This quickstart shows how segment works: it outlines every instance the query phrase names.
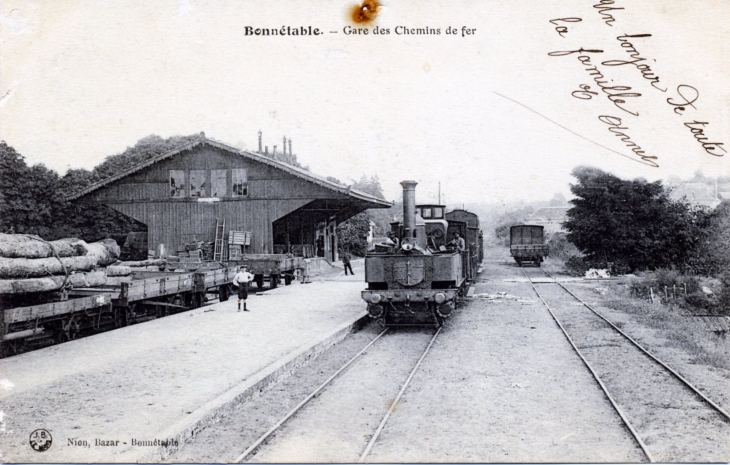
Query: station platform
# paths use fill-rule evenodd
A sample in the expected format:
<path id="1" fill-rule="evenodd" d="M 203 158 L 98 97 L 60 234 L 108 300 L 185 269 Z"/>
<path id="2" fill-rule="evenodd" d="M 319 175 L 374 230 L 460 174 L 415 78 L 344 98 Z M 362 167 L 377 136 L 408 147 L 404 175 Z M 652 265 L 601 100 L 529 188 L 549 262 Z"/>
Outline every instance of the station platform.
<path id="1" fill-rule="evenodd" d="M 159 462 L 179 444 L 232 409 L 340 340 L 368 318 L 359 292 L 365 287 L 362 260 L 353 260 L 354 276 L 344 276 L 341 268 L 334 267 L 314 277 L 309 284 L 294 283 L 261 293 L 251 292 L 248 301 L 249 312 L 238 312 L 235 294 L 226 302 L 215 302 L 198 309 L 96 335 L 0 360 L 0 461 L 5 462 Z M 53 438 L 52 446 L 38 453 L 29 445 L 29 435 L 37 429 L 47 430 Z"/>

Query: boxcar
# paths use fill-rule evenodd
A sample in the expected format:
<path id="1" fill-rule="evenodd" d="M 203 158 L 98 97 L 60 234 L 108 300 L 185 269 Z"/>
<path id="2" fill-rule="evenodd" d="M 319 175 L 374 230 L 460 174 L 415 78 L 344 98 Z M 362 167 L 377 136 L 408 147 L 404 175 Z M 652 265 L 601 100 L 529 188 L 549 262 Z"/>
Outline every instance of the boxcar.
<path id="1" fill-rule="evenodd" d="M 539 225 L 517 225 L 510 228 L 510 252 L 519 266 L 526 262 L 530 262 L 540 266 L 545 257 L 549 255 L 549 248 L 545 241 L 544 232 L 544 227 Z"/>

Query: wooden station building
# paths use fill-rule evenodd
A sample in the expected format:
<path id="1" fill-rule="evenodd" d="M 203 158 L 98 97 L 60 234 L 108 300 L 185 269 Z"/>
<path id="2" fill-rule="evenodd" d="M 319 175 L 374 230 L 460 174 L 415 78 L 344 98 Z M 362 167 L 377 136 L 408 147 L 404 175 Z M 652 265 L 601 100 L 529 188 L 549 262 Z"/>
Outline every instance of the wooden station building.
<path id="1" fill-rule="evenodd" d="M 245 253 L 296 253 L 306 249 L 302 246 L 324 245 L 324 257 L 332 261 L 337 260 L 337 241 L 335 229 L 338 224 L 367 209 L 391 207 L 391 203 L 325 179 L 305 170 L 274 159 L 264 154 L 241 150 L 208 138 L 201 133 L 197 140 L 141 163 L 125 171 L 101 181 L 69 197 L 81 203 L 102 204 L 147 225 L 148 249 L 159 249 L 160 243 L 173 254 L 181 245 L 195 241 L 214 242 L 217 224 L 225 219 L 226 231 L 250 231 L 250 245 L 246 247 Z"/>

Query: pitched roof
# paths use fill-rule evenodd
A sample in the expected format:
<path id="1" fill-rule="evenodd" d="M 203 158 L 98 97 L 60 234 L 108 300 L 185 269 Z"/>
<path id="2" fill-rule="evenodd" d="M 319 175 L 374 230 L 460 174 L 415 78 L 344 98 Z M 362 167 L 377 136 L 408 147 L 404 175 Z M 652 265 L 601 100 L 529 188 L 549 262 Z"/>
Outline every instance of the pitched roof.
<path id="1" fill-rule="evenodd" d="M 691 183 L 683 183 L 677 186 L 671 193 L 671 197 L 677 199 L 684 197 L 686 197 L 690 200 L 714 200 L 715 198 L 714 188 L 704 183 L 693 182 Z"/>
<path id="2" fill-rule="evenodd" d="M 335 183 L 325 178 L 298 167 L 293 166 L 264 156 L 260 154 L 236 148 L 207 137 L 201 133 L 197 139 L 174 149 L 151 158 L 117 174 L 106 178 L 88 187 L 69 196 L 68 200 L 74 200 L 85 196 L 114 182 L 139 171 L 158 162 L 168 159 L 184 151 L 188 151 L 198 146 L 205 144 L 284 171 L 288 173 L 336 192 L 364 201 L 376 204 L 376 208 L 391 208 L 392 203 L 355 189 Z"/>
<path id="3" fill-rule="evenodd" d="M 562 207 L 544 207 L 540 208 L 528 217 L 526 221 L 558 221 L 562 222 L 567 220 L 567 211 L 572 207 L 568 206 L 564 206 Z"/>
<path id="4" fill-rule="evenodd" d="M 715 193 L 714 187 L 700 182 L 687 182 L 677 186 L 670 192 L 670 198 L 674 200 L 679 200 L 684 199 L 689 202 L 695 204 L 708 206 L 713 208 L 720 203 L 720 200 Z"/>

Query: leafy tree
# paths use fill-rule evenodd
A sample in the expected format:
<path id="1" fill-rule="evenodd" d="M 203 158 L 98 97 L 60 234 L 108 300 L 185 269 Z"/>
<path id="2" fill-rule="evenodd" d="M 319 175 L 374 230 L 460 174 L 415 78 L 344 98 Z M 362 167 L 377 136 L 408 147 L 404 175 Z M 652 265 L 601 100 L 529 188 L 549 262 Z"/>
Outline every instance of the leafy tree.
<path id="1" fill-rule="evenodd" d="M 509 241 L 510 227 L 516 225 L 522 225 L 527 217 L 535 211 L 531 206 L 526 206 L 526 207 L 514 209 L 501 214 L 497 220 L 495 230 L 495 235 L 498 241 L 503 245 L 509 245 Z"/>
<path id="2" fill-rule="evenodd" d="M 0 144 L 0 230 L 39 235 L 46 237 L 52 232 L 54 213 L 65 201 L 58 191 L 58 174 L 42 165 L 28 167 L 23 156 L 17 152 L 3 140 Z"/>
<path id="3" fill-rule="evenodd" d="M 549 206 L 552 207 L 561 207 L 565 206 L 569 203 L 561 193 L 556 193 L 553 197 L 549 202 Z"/>
<path id="4" fill-rule="evenodd" d="M 730 201 L 725 200 L 711 212 L 706 212 L 706 216 L 703 222 L 703 233 L 699 239 L 699 243 L 691 255 L 689 262 L 693 272 L 716 277 L 721 276 L 725 271 L 730 270 Z"/>
<path id="5" fill-rule="evenodd" d="M 564 224 L 568 239 L 586 255 L 587 260 L 604 265 L 608 262 L 614 262 L 630 270 L 677 266 L 681 268 L 687 268 L 691 252 L 699 243 L 708 216 L 703 210 L 693 208 L 685 202 L 671 200 L 660 181 L 650 183 L 642 179 L 626 181 L 597 169 L 588 167 L 578 167 L 572 173 L 578 182 L 570 186 L 575 198 L 569 202 L 574 206 L 568 211 L 568 221 Z"/>
<path id="6" fill-rule="evenodd" d="M 367 250 L 367 238 L 370 228 L 370 220 L 368 212 L 363 212 L 339 224 L 336 230 L 339 245 L 342 250 L 348 251 L 353 255 L 360 256 L 364 256 Z"/>
<path id="7" fill-rule="evenodd" d="M 372 209 L 361 213 L 347 220 L 339 225 L 336 231 L 338 238 L 338 242 L 343 250 L 349 250 L 351 254 L 359 256 L 364 256 L 367 250 L 367 237 L 370 231 L 371 221 L 375 223 L 375 234 L 384 234 L 388 229 L 389 209 Z M 380 199 L 384 199 L 380 182 L 377 176 L 373 176 L 369 178 L 363 175 L 360 180 L 353 183 L 351 187 L 357 190 L 364 192 Z M 335 178 L 327 178 L 334 182 L 341 183 Z"/>
<path id="8" fill-rule="evenodd" d="M 90 172 L 83 169 L 69 170 L 63 178 L 62 183 L 67 195 L 74 193 L 104 179 L 117 174 L 133 167 L 140 163 L 194 141 L 201 136 L 197 135 L 185 136 L 172 136 L 168 140 L 154 134 L 141 139 L 132 147 L 128 147 L 124 152 L 114 155 L 110 155 Z"/>

